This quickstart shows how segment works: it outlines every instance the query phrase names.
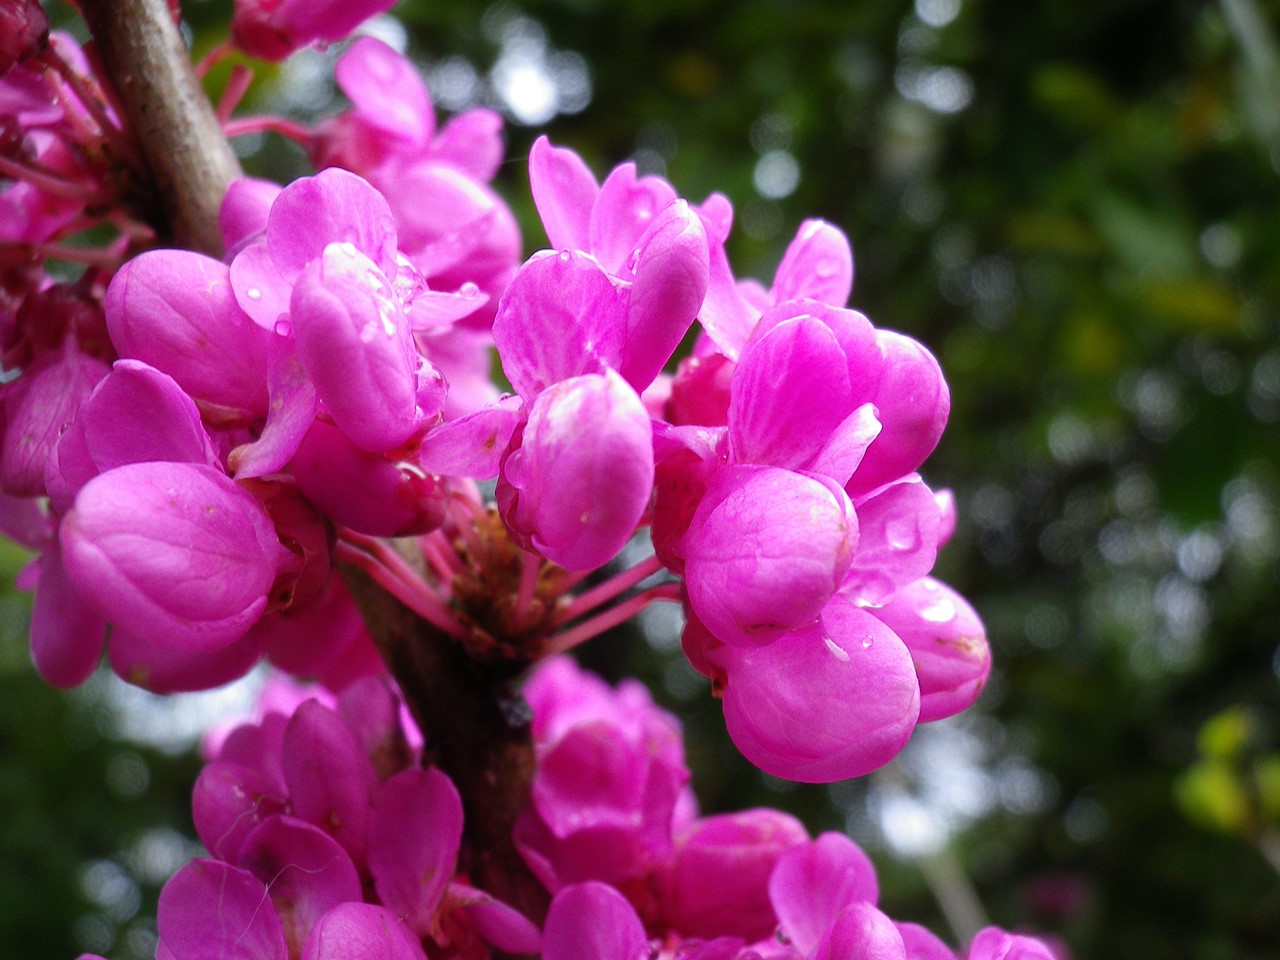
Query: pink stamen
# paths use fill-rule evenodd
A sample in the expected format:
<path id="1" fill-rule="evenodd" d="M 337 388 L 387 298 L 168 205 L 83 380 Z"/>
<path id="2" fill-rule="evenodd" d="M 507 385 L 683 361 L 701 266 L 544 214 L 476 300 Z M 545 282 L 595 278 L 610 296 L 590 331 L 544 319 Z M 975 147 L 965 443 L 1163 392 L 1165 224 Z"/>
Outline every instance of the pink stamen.
<path id="1" fill-rule="evenodd" d="M 673 582 L 653 587 L 569 629 L 549 638 L 544 648 L 547 655 L 566 652 L 581 643 L 622 623 L 655 601 L 679 602 L 680 596 L 679 586 Z"/>
<path id="2" fill-rule="evenodd" d="M 273 132 L 292 140 L 305 147 L 310 145 L 312 137 L 311 131 L 304 125 L 282 117 L 266 116 L 257 116 L 228 120 L 223 125 L 223 134 L 230 138 L 256 133 Z"/>
<path id="3" fill-rule="evenodd" d="M 340 540 L 335 547 L 334 555 L 337 560 L 348 563 L 366 572 L 393 596 L 422 618 L 450 635 L 460 639 L 466 636 L 466 631 L 437 597 L 425 589 L 425 584 L 419 581 L 416 587 L 390 571 L 379 559 L 344 541 Z"/>
<path id="4" fill-rule="evenodd" d="M 662 564 L 655 555 L 650 555 L 645 559 L 577 596 L 556 616 L 555 621 L 557 625 L 565 623 L 577 618 L 628 590 L 662 569 Z"/>
<path id="5" fill-rule="evenodd" d="M 0 173 L 11 178 L 23 180 L 48 193 L 81 201 L 87 204 L 106 202 L 107 198 L 97 189 L 65 178 L 56 172 L 21 163 L 0 155 Z"/>
<path id="6" fill-rule="evenodd" d="M 240 63 L 233 67 L 229 78 L 215 111 L 215 115 L 219 123 L 224 125 L 229 122 L 232 114 L 241 101 L 248 90 L 253 80 L 253 71 Z"/>

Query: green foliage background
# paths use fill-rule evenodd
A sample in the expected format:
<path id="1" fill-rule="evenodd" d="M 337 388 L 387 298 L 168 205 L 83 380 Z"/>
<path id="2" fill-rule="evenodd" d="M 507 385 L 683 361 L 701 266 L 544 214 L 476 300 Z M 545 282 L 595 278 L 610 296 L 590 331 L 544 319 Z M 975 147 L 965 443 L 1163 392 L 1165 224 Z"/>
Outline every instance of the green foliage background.
<path id="1" fill-rule="evenodd" d="M 756 775 L 728 745 L 716 707 L 668 642 L 621 636 L 594 642 L 583 658 L 612 677 L 639 673 L 686 721 L 697 787 L 708 811 L 769 803 L 797 811 L 812 829 L 848 829 L 878 860 L 888 912 L 946 930 L 927 882 L 954 855 L 993 921 L 1034 926 L 1065 939 L 1077 958 L 1280 958 L 1277 741 L 1280 554 L 1280 5 L 1273 0 L 1115 0 L 1108 2 L 981 0 L 550 0 L 500 4 L 408 0 L 396 8 L 412 54 L 457 102 L 501 102 L 492 68 L 523 43 L 562 84 L 589 76 L 590 97 L 535 128 L 512 121 L 500 187 L 522 218 L 530 251 L 545 242 L 532 215 L 521 157 L 540 130 L 583 153 L 599 173 L 632 156 L 695 200 L 719 189 L 739 210 L 732 255 L 739 274 L 768 278 L 799 221 L 822 215 L 850 234 L 858 266 L 852 306 L 931 345 L 952 384 L 953 420 L 925 478 L 956 491 L 962 526 L 940 563 L 941 575 L 972 599 L 988 624 L 997 668 L 978 708 L 950 730 L 968 759 L 935 783 L 922 750 L 887 776 L 831 788 L 792 787 Z M 118 740 L 90 697 L 63 698 L 39 687 L 23 660 L 19 601 L 4 600 L 0 671 L 0 945 L 5 956 L 68 958 L 86 947 L 145 956 L 155 879 L 138 866 L 140 839 L 169 823 L 186 832 L 185 790 L 195 766 Z M 886 798 L 908 793 L 936 817 L 948 798 L 974 796 L 982 801 L 951 823 L 949 853 L 917 861 L 885 838 Z M 332 112 L 331 89 L 269 68 L 251 107 Z M 247 167 L 280 176 L 299 171 L 300 155 L 270 139 L 245 152 Z M 216 43 L 226 3 L 183 4 L 197 49 Z M 124 753 L 145 764 L 145 790 L 111 788 L 110 763 Z M 104 861 L 133 878 L 141 895 L 121 906 L 101 892 Z"/>

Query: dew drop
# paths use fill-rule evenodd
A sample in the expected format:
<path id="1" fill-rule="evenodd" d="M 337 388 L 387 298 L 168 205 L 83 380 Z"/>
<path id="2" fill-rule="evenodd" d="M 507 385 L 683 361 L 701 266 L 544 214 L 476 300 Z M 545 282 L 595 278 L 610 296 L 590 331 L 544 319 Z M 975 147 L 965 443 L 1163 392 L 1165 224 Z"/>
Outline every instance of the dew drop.
<path id="1" fill-rule="evenodd" d="M 956 616 L 956 609 L 954 604 L 946 595 L 938 598 L 932 603 L 921 610 L 920 615 L 923 620 L 933 623 L 947 623 Z"/>
<path id="2" fill-rule="evenodd" d="M 868 635 L 861 640 L 860 645 L 863 650 L 869 650 L 873 645 L 873 638 Z"/>
<path id="3" fill-rule="evenodd" d="M 921 541 L 919 526 L 912 519 L 902 519 L 887 523 L 885 532 L 887 541 L 891 549 L 900 552 L 905 552 L 918 549 Z"/>
<path id="4" fill-rule="evenodd" d="M 571 252 L 567 250 L 564 250 L 559 253 L 559 259 L 563 262 L 569 262 L 571 258 Z"/>
<path id="5" fill-rule="evenodd" d="M 851 659 L 849 653 L 839 646 L 831 637 L 824 635 L 823 640 L 827 648 L 835 658 L 843 662 L 847 662 Z M 864 641 L 864 643 L 869 645 L 869 641 Z"/>
<path id="6" fill-rule="evenodd" d="M 287 337 L 291 335 L 292 331 L 292 325 L 290 321 L 282 319 L 273 324 L 275 333 L 283 337 Z"/>
<path id="7" fill-rule="evenodd" d="M 477 284 L 468 281 L 462 284 L 458 291 L 459 296 L 470 299 L 479 295 L 480 291 Z"/>
<path id="8" fill-rule="evenodd" d="M 358 250 L 352 242 L 348 241 L 344 241 L 337 245 L 339 250 L 346 255 L 353 258 L 358 255 Z"/>
<path id="9" fill-rule="evenodd" d="M 255 287 L 246 289 L 246 296 L 251 300 L 256 301 L 261 300 L 263 295 L 261 290 Z"/>

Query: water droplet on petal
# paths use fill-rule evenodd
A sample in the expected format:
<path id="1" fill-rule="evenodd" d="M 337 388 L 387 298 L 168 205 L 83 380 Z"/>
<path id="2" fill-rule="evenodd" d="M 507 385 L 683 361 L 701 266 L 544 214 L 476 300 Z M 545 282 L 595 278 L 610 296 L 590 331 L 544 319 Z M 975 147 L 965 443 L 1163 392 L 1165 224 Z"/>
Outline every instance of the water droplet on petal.
<path id="1" fill-rule="evenodd" d="M 885 534 L 889 547 L 895 551 L 904 552 L 918 549 L 921 541 L 919 526 L 911 519 L 899 519 L 886 524 Z"/>
<path id="2" fill-rule="evenodd" d="M 860 645 L 863 650 L 869 650 L 873 645 L 873 638 L 869 635 L 861 639 Z"/>
<path id="3" fill-rule="evenodd" d="M 953 619 L 956 615 L 956 607 L 950 598 L 942 596 L 929 605 L 920 610 L 920 615 L 923 620 L 933 623 L 945 623 Z"/>
<path id="4" fill-rule="evenodd" d="M 459 296 L 470 299 L 478 296 L 480 292 L 478 285 L 469 281 L 462 284 L 458 291 Z"/>
<path id="5" fill-rule="evenodd" d="M 344 241 L 337 245 L 339 250 L 350 257 L 354 257 L 358 255 L 358 250 L 352 242 L 348 241 Z"/>
<path id="6" fill-rule="evenodd" d="M 246 295 L 250 300 L 257 301 L 261 299 L 263 295 L 261 290 L 255 287 L 251 287 L 246 290 Z"/>
<path id="7" fill-rule="evenodd" d="M 559 253 L 559 258 L 562 262 L 566 262 L 570 261 L 571 257 L 571 252 L 567 250 L 564 250 Z"/>
<path id="8" fill-rule="evenodd" d="M 274 325 L 274 329 L 275 333 L 283 337 L 287 337 L 291 335 L 292 331 L 292 325 L 290 321 L 285 319 L 280 319 Z"/>
<path id="9" fill-rule="evenodd" d="M 827 648 L 835 658 L 843 662 L 848 662 L 851 656 L 830 637 L 824 634 L 823 640 Z"/>

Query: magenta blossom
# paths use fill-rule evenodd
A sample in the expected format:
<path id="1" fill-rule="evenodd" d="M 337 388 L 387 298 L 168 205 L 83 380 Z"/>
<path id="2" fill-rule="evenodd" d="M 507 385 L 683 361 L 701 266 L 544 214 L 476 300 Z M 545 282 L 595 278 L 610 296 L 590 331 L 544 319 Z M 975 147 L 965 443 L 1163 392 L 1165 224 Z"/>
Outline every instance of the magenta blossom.
<path id="1" fill-rule="evenodd" d="M 395 0 L 236 0 L 231 24 L 232 34 L 236 45 L 250 55 L 272 61 L 282 60 L 299 48 L 314 43 L 332 43 L 343 39 L 364 21 L 390 8 Z"/>

